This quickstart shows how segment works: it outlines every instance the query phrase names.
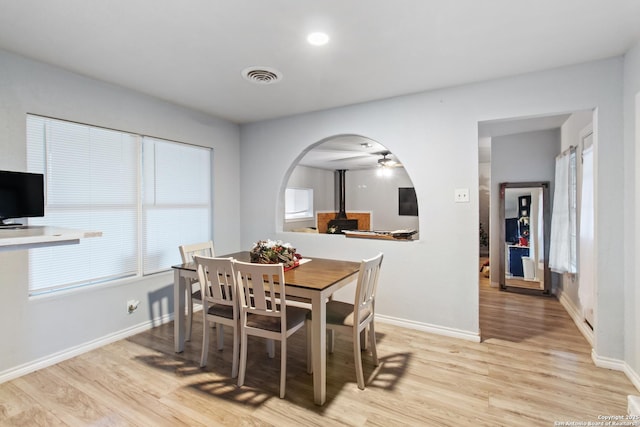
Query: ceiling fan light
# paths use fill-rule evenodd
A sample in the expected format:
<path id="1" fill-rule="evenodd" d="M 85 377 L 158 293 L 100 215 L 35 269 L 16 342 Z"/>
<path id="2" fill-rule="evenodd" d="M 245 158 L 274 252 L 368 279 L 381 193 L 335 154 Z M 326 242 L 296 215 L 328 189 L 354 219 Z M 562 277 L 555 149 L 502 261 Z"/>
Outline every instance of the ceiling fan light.
<path id="1" fill-rule="evenodd" d="M 392 159 L 390 159 L 385 156 L 381 159 L 378 160 L 378 165 L 382 167 L 391 167 L 395 165 L 396 163 L 396 161 Z"/>
<path id="2" fill-rule="evenodd" d="M 393 172 L 391 168 L 390 167 L 382 166 L 377 169 L 376 173 L 378 177 L 387 177 L 391 176 Z"/>

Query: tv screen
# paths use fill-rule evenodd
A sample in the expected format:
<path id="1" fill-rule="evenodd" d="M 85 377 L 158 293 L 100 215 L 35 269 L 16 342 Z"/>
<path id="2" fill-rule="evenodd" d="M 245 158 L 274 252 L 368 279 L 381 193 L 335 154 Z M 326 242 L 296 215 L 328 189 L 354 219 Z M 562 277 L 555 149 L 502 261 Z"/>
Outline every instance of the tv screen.
<path id="1" fill-rule="evenodd" d="M 418 208 L 417 199 L 414 187 L 410 187 L 408 188 L 399 188 L 399 215 L 404 216 L 418 216 Z"/>
<path id="2" fill-rule="evenodd" d="M 507 243 L 514 244 L 518 242 L 519 237 L 518 222 L 519 224 L 518 218 L 505 218 L 505 240 Z"/>
<path id="3" fill-rule="evenodd" d="M 44 216 L 44 176 L 40 174 L 6 171 L 0 171 L 0 223 L 6 219 L 29 217 L 40 217 Z"/>

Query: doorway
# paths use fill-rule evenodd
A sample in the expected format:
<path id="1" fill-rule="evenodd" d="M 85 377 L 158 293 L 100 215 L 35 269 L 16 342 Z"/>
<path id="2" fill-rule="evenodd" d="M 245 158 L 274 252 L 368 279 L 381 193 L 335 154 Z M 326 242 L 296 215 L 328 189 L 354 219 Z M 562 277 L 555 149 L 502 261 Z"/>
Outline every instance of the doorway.
<path id="1" fill-rule="evenodd" d="M 493 120 L 478 123 L 479 160 L 479 210 L 480 222 L 483 222 L 483 208 L 488 210 L 489 225 L 479 227 L 481 243 L 483 228 L 488 237 L 489 259 L 479 249 L 481 277 L 490 276 L 484 284 L 494 288 L 500 288 L 499 260 L 504 259 L 499 253 L 502 240 L 500 236 L 501 221 L 499 217 L 499 182 L 536 182 L 549 181 L 549 204 L 553 206 L 555 174 L 555 157 L 562 151 L 570 146 L 580 145 L 583 129 L 594 123 L 595 110 L 585 110 L 547 116 L 523 117 Z M 579 294 L 579 280 L 577 276 L 571 277 L 551 272 L 549 281 L 550 291 L 560 302 L 584 334 L 586 325 Z M 594 147 L 597 146 L 597 135 L 593 133 L 591 137 L 595 140 Z M 595 258 L 589 265 L 595 265 Z"/>

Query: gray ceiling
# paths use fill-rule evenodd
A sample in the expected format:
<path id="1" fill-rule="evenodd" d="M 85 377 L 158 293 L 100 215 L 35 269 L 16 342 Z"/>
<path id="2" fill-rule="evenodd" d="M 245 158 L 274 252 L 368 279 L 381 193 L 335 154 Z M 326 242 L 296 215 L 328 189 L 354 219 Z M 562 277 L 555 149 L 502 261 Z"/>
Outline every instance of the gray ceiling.
<path id="1" fill-rule="evenodd" d="M 563 66 L 620 55 L 640 39 L 640 0 L 493 0 L 489 1 L 467 0 L 321 0 L 187 0 L 0 0 L 0 48 L 65 68 L 78 73 L 129 88 L 240 123 L 262 120 L 454 85 Z M 241 70 L 255 65 L 275 68 L 283 74 L 280 83 L 257 86 L 241 78 Z M 312 47 L 304 40 L 309 31 L 326 31 L 332 39 L 325 47 Z"/>

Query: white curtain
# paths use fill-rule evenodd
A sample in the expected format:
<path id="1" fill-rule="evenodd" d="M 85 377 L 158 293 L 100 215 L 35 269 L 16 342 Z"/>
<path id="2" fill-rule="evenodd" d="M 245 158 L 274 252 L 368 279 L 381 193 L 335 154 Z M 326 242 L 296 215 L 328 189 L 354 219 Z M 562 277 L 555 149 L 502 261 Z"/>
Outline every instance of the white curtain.
<path id="1" fill-rule="evenodd" d="M 532 188 L 531 191 L 531 202 L 529 205 L 529 256 L 537 265 L 538 259 L 537 252 L 536 250 L 538 246 L 538 229 L 539 225 L 538 220 L 538 189 Z"/>
<path id="2" fill-rule="evenodd" d="M 549 266 L 551 270 L 561 273 L 577 273 L 575 250 L 575 199 L 572 195 L 575 190 L 575 151 L 559 155 L 556 159 L 555 185 L 553 209 L 552 213 L 550 245 Z"/>
<path id="3" fill-rule="evenodd" d="M 532 188 L 531 195 L 531 199 L 529 217 L 530 230 L 529 241 L 529 257 L 533 260 L 536 267 L 534 270 L 535 279 L 538 275 L 537 270 L 538 261 L 539 233 L 541 226 L 538 215 L 540 208 L 538 195 L 541 193 L 541 190 Z"/>
<path id="4" fill-rule="evenodd" d="M 592 316 L 594 292 L 594 284 L 595 282 L 593 273 L 594 255 L 594 205 L 593 146 L 586 148 L 583 152 L 582 183 L 580 218 L 580 244 L 579 267 L 579 287 L 578 294 L 585 317 L 589 320 Z"/>
<path id="5" fill-rule="evenodd" d="M 543 191 L 539 189 L 538 194 L 538 208 L 537 215 L 538 213 L 537 222 L 540 225 L 537 229 L 537 259 L 539 264 L 538 268 L 543 270 L 544 266 L 542 265 L 545 258 L 544 247 L 544 219 L 543 215 L 544 213 L 543 209 L 544 205 L 543 196 Z"/>

